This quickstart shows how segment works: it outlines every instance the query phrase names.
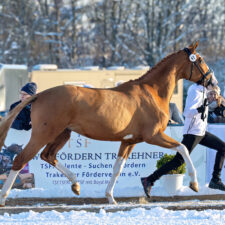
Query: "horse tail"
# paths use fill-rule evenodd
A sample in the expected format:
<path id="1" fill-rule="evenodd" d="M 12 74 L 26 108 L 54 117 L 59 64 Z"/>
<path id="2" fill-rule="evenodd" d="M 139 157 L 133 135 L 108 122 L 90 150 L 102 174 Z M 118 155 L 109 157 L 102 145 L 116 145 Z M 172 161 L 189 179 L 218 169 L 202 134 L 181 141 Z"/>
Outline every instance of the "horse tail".
<path id="1" fill-rule="evenodd" d="M 8 131 L 11 126 L 12 123 L 21 110 L 27 105 L 33 102 L 37 99 L 37 94 L 26 99 L 19 104 L 5 116 L 6 117 L 1 118 L 0 123 L 0 150 L 4 144 L 5 139 L 7 135 Z"/>

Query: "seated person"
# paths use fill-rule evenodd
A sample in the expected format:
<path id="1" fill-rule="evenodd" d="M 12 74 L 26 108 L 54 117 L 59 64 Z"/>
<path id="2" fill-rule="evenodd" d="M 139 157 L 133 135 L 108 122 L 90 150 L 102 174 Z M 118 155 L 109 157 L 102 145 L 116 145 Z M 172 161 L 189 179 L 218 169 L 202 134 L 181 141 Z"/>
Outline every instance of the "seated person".
<path id="1" fill-rule="evenodd" d="M 175 103 L 169 103 L 169 123 L 167 124 L 179 124 L 183 125 L 184 123 L 184 119 L 182 115 L 178 109 Z"/>
<path id="2" fill-rule="evenodd" d="M 220 90 L 212 90 L 207 93 L 207 98 L 209 106 L 208 121 L 210 123 L 225 123 L 225 100 L 220 94 Z"/>
<path id="3" fill-rule="evenodd" d="M 13 128 L 19 130 L 29 130 L 31 127 L 31 120 L 30 116 L 31 110 L 31 104 L 26 106 L 20 111 L 20 112 L 12 124 L 11 128 Z M 34 82 L 27 83 L 27 84 L 21 88 L 20 97 L 20 101 L 15 102 L 15 103 L 10 106 L 10 111 L 27 98 L 35 94 L 36 94 L 37 86 Z"/>

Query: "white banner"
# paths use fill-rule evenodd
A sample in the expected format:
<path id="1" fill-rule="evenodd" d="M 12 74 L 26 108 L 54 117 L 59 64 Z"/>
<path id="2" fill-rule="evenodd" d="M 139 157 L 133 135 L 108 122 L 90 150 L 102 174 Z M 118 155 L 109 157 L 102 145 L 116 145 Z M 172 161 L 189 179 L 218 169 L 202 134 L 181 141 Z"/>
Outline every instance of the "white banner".
<path id="1" fill-rule="evenodd" d="M 78 134 L 73 132 L 70 139 L 57 155 L 58 162 L 60 162 L 77 175 L 77 178 L 81 185 L 82 192 L 81 197 L 93 197 L 92 193 L 95 192 L 95 197 L 103 197 L 105 192 L 106 187 L 112 175 L 113 167 L 116 159 L 120 144 L 119 142 L 110 142 L 98 141 L 84 137 Z M 125 165 L 115 187 L 115 194 L 126 197 L 129 189 L 134 190 L 136 187 L 137 192 L 131 194 L 134 196 L 139 196 L 144 193 L 141 185 L 140 178 L 150 175 L 156 168 L 157 160 L 161 158 L 165 153 L 170 154 L 175 154 L 175 151 L 144 143 L 141 143 L 136 145 Z M 29 173 L 34 173 L 35 187 L 48 189 L 49 188 L 53 189 L 59 187 L 64 187 L 70 189 L 71 184 L 68 179 L 52 166 L 46 162 L 40 159 L 41 150 L 29 163 Z M 206 151 L 205 147 L 198 145 L 191 155 L 192 160 L 197 170 L 199 184 L 204 186 L 206 179 Z M 18 131 L 11 128 L 6 140 L 6 146 L 15 143 L 24 145 L 29 141 L 30 135 L 30 131 Z M 170 136 L 179 141 L 182 141 L 182 126 L 169 126 L 165 133 Z M 185 186 L 189 184 L 189 176 L 186 174 L 184 181 Z M 156 182 L 155 187 L 160 186 L 161 182 Z"/>
<path id="2" fill-rule="evenodd" d="M 111 176 L 112 176 L 113 166 L 116 160 L 118 152 L 120 146 L 120 142 L 108 142 L 92 140 L 82 136 L 76 133 L 72 133 L 71 137 L 68 143 L 61 149 L 57 155 L 57 159 L 66 167 L 76 174 L 77 178 L 81 185 L 81 189 L 87 193 L 89 192 L 91 197 L 90 189 L 92 192 L 99 193 L 100 197 L 104 196 L 105 190 Z M 161 148 L 157 146 L 149 145 L 145 143 L 141 143 L 136 145 L 125 165 L 123 170 L 120 175 L 115 188 L 121 191 L 122 190 L 136 187 L 141 191 L 140 177 L 149 175 L 155 169 L 157 160 L 161 158 L 165 152 L 169 154 L 174 153 L 170 150 Z M 58 185 L 65 185 L 70 187 L 72 185 L 65 176 L 64 176 L 53 167 L 40 159 L 40 153 L 29 163 L 30 172 L 35 173 L 35 187 L 40 187 L 47 188 Z"/>

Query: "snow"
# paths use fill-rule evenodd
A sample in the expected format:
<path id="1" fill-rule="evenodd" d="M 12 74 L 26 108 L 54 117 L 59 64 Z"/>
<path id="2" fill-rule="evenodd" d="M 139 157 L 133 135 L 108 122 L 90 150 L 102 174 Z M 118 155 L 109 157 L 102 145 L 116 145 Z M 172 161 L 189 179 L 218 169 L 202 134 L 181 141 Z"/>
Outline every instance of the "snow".
<path id="1" fill-rule="evenodd" d="M 119 225 L 130 224 L 128 225 L 137 224 L 141 225 L 152 224 L 156 224 L 158 225 L 163 224 L 172 225 L 181 224 L 185 225 L 186 224 L 190 225 L 191 224 L 205 225 L 212 224 L 225 224 L 225 210 L 220 211 L 218 210 L 211 210 L 211 209 L 203 211 L 188 210 L 178 211 L 174 211 L 157 207 L 149 209 L 146 209 L 142 207 L 138 207 L 127 211 L 122 210 L 114 212 L 108 212 L 104 209 L 100 208 L 98 212 L 88 212 L 84 210 L 77 211 L 73 210 L 66 212 L 61 213 L 54 210 L 41 213 L 38 213 L 31 210 L 23 213 L 10 215 L 6 213 L 2 216 L 0 216 L 0 224 L 24 224 L 22 225 L 31 224 L 43 224 L 47 225 L 54 224 L 64 224 L 62 225 L 71 224 L 90 224 L 94 225 L 107 224 L 115 224 Z"/>
<path id="2" fill-rule="evenodd" d="M 110 70 L 125 70 L 125 67 L 123 66 L 110 66 L 112 67 L 108 67 L 105 69 Z"/>
<path id="3" fill-rule="evenodd" d="M 58 69 L 57 65 L 53 64 L 40 64 L 33 66 L 33 68 L 31 69 L 36 70 L 57 70 Z"/>
<path id="4" fill-rule="evenodd" d="M 0 69 L 6 69 L 21 70 L 27 70 L 28 69 L 26 65 L 22 65 L 12 64 L 0 64 Z"/>
<path id="5" fill-rule="evenodd" d="M 196 224 L 200 225 L 202 224 L 206 225 L 211 224 L 225 224 L 225 210 L 216 210 L 208 209 L 203 211 L 191 210 L 181 210 L 175 211 L 164 208 L 175 204 L 178 206 L 184 205 L 194 206 L 208 204 L 212 205 L 217 204 L 225 205 L 225 201 L 212 201 L 208 202 L 196 200 L 192 201 L 185 201 L 184 203 L 176 202 L 155 202 L 144 204 L 120 203 L 116 206 L 112 205 L 91 205 L 67 206 L 61 205 L 61 208 L 65 208 L 67 212 L 59 212 L 53 209 L 52 210 L 39 213 L 32 210 L 32 206 L 29 207 L 31 211 L 15 214 L 4 213 L 4 214 L 0 216 L 0 225 L 11 224 L 24 224 L 22 225 L 31 224 L 43 224 L 47 225 L 52 224 L 64 224 L 62 225 L 71 224 L 99 224 L 118 224 L 140 224 L 138 225 L 147 224 L 159 224 L 157 225 L 165 224 L 170 225 L 183 224 Z M 16 189 L 12 189 L 9 195 L 9 198 L 33 198 L 42 196 L 43 198 L 51 197 L 52 189 L 33 188 L 33 189 L 22 190 Z M 207 184 L 204 186 L 200 186 L 198 194 L 189 189 L 191 188 L 184 186 L 177 191 L 176 195 L 181 196 L 205 195 L 224 194 L 224 192 L 217 190 L 209 189 Z M 74 197 L 74 194 L 70 191 L 62 189 L 54 190 L 54 197 L 57 192 L 57 197 Z M 152 196 L 169 196 L 162 187 L 152 188 Z M 39 207 L 44 207 L 46 206 L 39 205 Z M 144 196 L 143 191 L 141 196 Z M 135 191 L 135 187 L 134 189 L 131 191 Z"/>

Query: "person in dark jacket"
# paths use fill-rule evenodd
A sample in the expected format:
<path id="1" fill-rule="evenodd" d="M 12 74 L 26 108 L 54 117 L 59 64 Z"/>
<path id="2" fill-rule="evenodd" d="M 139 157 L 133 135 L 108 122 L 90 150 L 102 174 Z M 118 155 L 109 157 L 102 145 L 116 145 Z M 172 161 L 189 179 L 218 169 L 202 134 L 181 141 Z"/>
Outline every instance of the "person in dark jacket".
<path id="1" fill-rule="evenodd" d="M 12 124 L 11 128 L 13 128 L 19 130 L 27 130 L 31 129 L 31 120 L 30 116 L 31 110 L 31 105 L 27 105 L 18 115 Z M 32 82 L 28 83 L 24 86 L 21 88 L 20 97 L 20 101 L 18 101 L 14 103 L 10 106 L 10 111 L 27 98 L 35 94 L 36 94 L 37 87 L 36 83 Z"/>

